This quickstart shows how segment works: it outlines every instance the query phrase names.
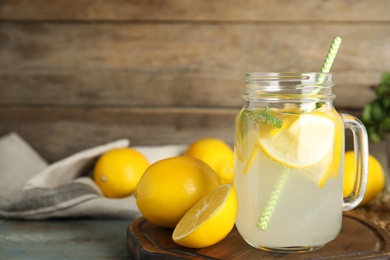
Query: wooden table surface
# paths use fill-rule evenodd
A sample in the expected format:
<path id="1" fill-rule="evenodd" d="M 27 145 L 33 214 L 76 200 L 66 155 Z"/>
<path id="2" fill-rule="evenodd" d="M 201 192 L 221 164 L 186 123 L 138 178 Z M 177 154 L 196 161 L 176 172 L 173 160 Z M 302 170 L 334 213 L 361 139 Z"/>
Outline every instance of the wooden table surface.
<path id="1" fill-rule="evenodd" d="M 386 230 L 390 235 L 390 191 L 385 191 L 368 205 L 362 207 L 358 207 L 353 210 L 347 212 L 347 214 L 368 220 Z"/>
<path id="2" fill-rule="evenodd" d="M 11 220 L 0 220 L 0 259 L 104 259 L 129 259 L 129 255 L 126 248 L 126 234 L 127 228 L 131 220 L 103 220 L 81 219 L 60 219 L 55 220 L 35 221 Z"/>
<path id="3" fill-rule="evenodd" d="M 54 220 L 36 221 L 12 220 L 0 220 L 0 259 L 129 259 L 129 254 L 126 248 L 126 233 L 128 226 L 132 220 L 120 219 L 103 220 L 89 219 L 52 219 Z M 390 193 L 385 193 L 372 204 L 372 205 L 358 208 L 345 213 L 367 219 L 386 230 L 390 233 Z"/>

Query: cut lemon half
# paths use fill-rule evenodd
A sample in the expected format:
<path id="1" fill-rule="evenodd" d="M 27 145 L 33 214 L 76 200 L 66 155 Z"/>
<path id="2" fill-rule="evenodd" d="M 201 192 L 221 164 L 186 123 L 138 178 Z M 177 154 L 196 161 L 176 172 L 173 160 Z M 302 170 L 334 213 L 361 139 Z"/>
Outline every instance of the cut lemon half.
<path id="1" fill-rule="evenodd" d="M 200 200 L 189 210 L 179 222 L 173 232 L 172 238 L 177 244 L 191 248 L 203 248 L 214 244 L 225 238 L 233 228 L 237 212 L 237 194 L 232 184 L 222 184 Z"/>
<path id="2" fill-rule="evenodd" d="M 327 116 L 320 114 L 300 114 L 298 118 L 280 129 L 280 131 L 272 132 L 261 138 L 259 138 L 258 143 L 262 151 L 273 160 L 287 167 L 298 169 L 306 168 L 314 165 L 318 163 L 326 157 L 332 147 L 333 149 L 334 135 L 334 122 Z"/>

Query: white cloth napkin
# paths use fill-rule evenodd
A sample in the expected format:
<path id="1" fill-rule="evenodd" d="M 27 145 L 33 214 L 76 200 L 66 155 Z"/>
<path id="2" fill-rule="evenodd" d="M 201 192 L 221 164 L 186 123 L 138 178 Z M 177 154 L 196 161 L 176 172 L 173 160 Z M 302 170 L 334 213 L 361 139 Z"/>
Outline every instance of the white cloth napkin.
<path id="1" fill-rule="evenodd" d="M 58 217 L 84 217 L 107 218 L 137 218 L 140 214 L 133 195 L 120 199 L 112 199 L 104 197 L 98 187 L 90 177 L 92 168 L 98 157 L 107 151 L 117 148 L 128 147 L 130 143 L 128 139 L 123 139 L 82 151 L 50 165 L 29 145 L 15 132 L 0 138 L 0 218 L 43 219 Z M 131 147 L 143 153 L 151 164 L 162 159 L 179 155 L 185 151 L 186 145 L 167 145 L 165 146 Z"/>

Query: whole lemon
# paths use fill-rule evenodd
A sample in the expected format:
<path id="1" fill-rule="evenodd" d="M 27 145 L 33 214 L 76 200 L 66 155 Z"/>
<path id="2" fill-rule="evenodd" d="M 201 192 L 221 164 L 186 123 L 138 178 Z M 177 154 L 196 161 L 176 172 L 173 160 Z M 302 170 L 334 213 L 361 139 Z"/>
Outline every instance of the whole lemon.
<path id="1" fill-rule="evenodd" d="M 113 198 L 122 198 L 131 195 L 135 190 L 136 186 L 147 168 L 150 164 L 144 155 L 132 148 L 121 148 L 111 150 L 103 154 L 96 162 L 93 172 L 93 179 L 106 197 Z"/>
<path id="2" fill-rule="evenodd" d="M 188 148 L 185 153 L 186 156 L 191 156 L 199 159 L 203 161 L 209 165 L 218 174 L 221 179 L 222 183 L 232 183 L 234 175 L 234 154 L 232 149 L 223 141 L 217 138 L 203 138 L 205 139 L 200 139 L 192 143 Z"/>
<path id="3" fill-rule="evenodd" d="M 374 199 L 384 189 L 385 183 L 385 178 L 384 171 L 379 161 L 373 156 L 369 154 L 368 163 L 368 175 L 366 191 L 364 197 L 362 201 L 359 205 L 365 205 Z M 348 196 L 352 192 L 356 178 L 355 171 L 355 153 L 352 151 L 348 151 L 345 153 L 344 164 L 344 197 Z"/>
<path id="4" fill-rule="evenodd" d="M 192 157 L 184 156 L 177 156 L 158 161 L 151 165 L 145 172 L 137 186 L 135 195 L 138 208 L 145 218 L 151 222 L 157 225 L 170 228 L 174 228 L 187 211 L 203 197 L 221 184 L 218 175 L 207 164 L 200 160 Z"/>

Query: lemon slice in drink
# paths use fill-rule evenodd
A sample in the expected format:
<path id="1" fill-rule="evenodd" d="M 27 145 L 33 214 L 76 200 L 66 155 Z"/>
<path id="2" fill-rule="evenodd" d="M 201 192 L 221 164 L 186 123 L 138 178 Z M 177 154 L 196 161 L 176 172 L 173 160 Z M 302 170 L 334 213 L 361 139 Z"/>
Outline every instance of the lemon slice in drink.
<path id="1" fill-rule="evenodd" d="M 307 168 L 301 169 L 295 169 L 291 171 L 295 171 L 299 174 L 300 174 L 306 178 L 310 181 L 316 183 L 320 188 L 324 187 L 329 177 L 331 176 L 332 172 L 333 149 L 330 149 L 327 155 L 321 160 L 316 164 Z"/>
<path id="2" fill-rule="evenodd" d="M 178 244 L 190 248 L 203 248 L 214 244 L 225 238 L 233 228 L 237 212 L 237 197 L 236 192 L 232 184 L 222 184 L 200 200 L 186 213 L 176 226 L 172 235 L 172 239 Z"/>
<path id="3" fill-rule="evenodd" d="M 333 147 L 334 137 L 334 122 L 328 117 L 319 113 L 317 114 L 302 114 L 290 123 L 283 127 L 278 131 L 270 133 L 258 139 L 258 143 L 262 151 L 273 160 L 289 168 L 298 169 L 307 168 L 315 165 L 325 158 Z"/>
<path id="4" fill-rule="evenodd" d="M 344 152 L 344 145 L 343 147 L 344 139 L 344 129 L 343 122 L 340 116 L 335 109 L 333 109 L 330 116 L 335 125 L 334 144 L 332 157 L 333 155 L 333 160 L 331 166 L 329 170 L 331 172 L 330 176 L 334 178 L 337 177 L 341 159 L 341 157 Z"/>

